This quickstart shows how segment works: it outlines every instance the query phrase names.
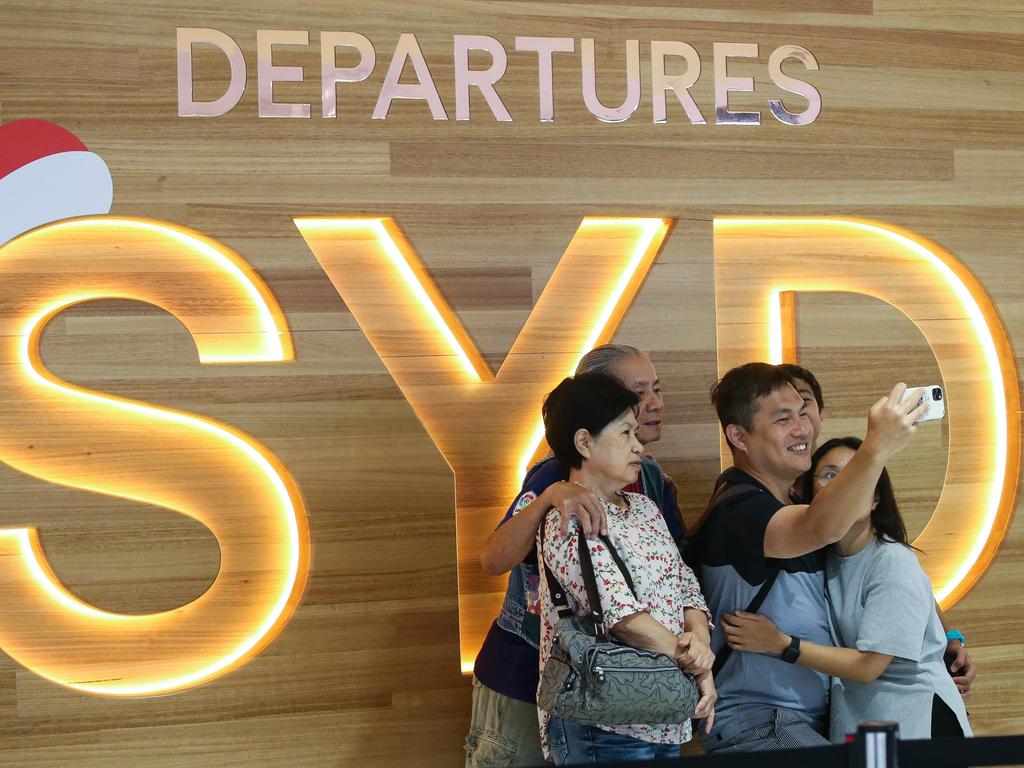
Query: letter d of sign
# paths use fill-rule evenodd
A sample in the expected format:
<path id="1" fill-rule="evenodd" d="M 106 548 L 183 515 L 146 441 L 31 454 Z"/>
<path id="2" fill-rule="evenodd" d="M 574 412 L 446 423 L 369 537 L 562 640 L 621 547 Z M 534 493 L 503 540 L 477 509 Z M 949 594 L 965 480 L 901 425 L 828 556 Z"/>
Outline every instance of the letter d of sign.
<path id="1" fill-rule="evenodd" d="M 241 49 L 233 39 L 219 30 L 203 28 L 177 28 L 177 75 L 178 115 L 182 117 L 217 116 L 225 114 L 238 104 L 244 92 L 246 81 L 246 65 Z M 193 95 L 193 46 L 198 44 L 211 45 L 219 49 L 227 57 L 230 69 L 230 80 L 225 92 L 217 99 L 207 102 L 195 102 Z"/>
<path id="2" fill-rule="evenodd" d="M 948 399 L 949 458 L 945 482 L 932 518 L 915 542 L 940 604 L 947 609 L 969 591 L 991 563 L 1008 528 L 1015 502 L 1020 456 L 1019 401 L 1014 353 L 997 312 L 985 289 L 955 256 L 915 233 L 886 224 L 853 218 L 719 218 L 714 221 L 715 281 L 719 372 L 753 359 L 796 363 L 794 296 L 800 292 L 845 291 L 871 296 L 895 307 L 915 323 L 931 347 L 940 368 Z"/>

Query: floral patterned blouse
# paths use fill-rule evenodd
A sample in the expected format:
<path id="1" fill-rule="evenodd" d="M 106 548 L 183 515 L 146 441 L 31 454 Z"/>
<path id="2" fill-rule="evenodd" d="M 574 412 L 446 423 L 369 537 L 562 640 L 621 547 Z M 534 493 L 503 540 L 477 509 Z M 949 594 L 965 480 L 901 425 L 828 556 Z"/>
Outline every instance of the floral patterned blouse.
<path id="1" fill-rule="evenodd" d="M 661 514 L 654 502 L 642 494 L 622 493 L 628 510 L 603 501 L 608 523 L 608 536 L 628 569 L 637 592 L 635 598 L 605 545 L 597 539 L 588 541 L 606 624 L 609 628 L 634 613 L 646 612 L 678 636 L 684 632 L 684 608 L 694 608 L 710 615 L 693 571 L 683 562 Z M 570 605 L 577 615 L 587 614 L 589 608 L 582 576 L 577 543 L 578 521 L 573 517 L 568 537 L 563 537 L 560 530 L 560 513 L 553 508 L 547 515 L 547 524 L 538 531 L 538 552 L 567 592 Z M 660 724 L 636 724 L 628 726 L 598 726 L 604 730 L 655 743 L 681 744 L 693 737 L 689 720 L 680 723 Z M 540 578 L 541 620 L 540 667 L 542 671 L 551 651 L 558 615 L 553 607 L 545 578 Z M 550 713 L 539 710 L 542 744 L 547 756 L 547 721 Z"/>

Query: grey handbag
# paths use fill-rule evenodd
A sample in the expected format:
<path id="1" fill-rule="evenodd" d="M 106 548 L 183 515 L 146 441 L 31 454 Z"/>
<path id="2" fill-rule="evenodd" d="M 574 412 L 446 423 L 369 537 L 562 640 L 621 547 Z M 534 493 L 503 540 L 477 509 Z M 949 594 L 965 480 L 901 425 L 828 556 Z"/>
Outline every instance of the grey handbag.
<path id="1" fill-rule="evenodd" d="M 559 616 L 554 643 L 541 675 L 537 704 L 540 709 L 563 718 L 590 725 L 666 724 L 684 722 L 692 717 L 699 695 L 695 680 L 682 672 L 672 657 L 661 653 L 645 651 L 621 643 L 608 636 L 588 544 L 582 534 L 578 533 L 579 558 L 590 610 L 588 616 L 576 616 L 569 606 L 565 591 L 541 557 L 552 602 Z M 635 597 L 635 588 L 628 570 L 608 538 L 600 536 Z"/>

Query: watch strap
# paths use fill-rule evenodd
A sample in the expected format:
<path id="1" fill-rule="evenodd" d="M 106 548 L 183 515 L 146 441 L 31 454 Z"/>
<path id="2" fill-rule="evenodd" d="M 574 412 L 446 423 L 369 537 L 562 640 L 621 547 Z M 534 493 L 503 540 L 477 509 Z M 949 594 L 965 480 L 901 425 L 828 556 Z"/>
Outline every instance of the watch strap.
<path id="1" fill-rule="evenodd" d="M 791 639 L 789 646 L 785 649 L 781 655 L 781 659 L 786 662 L 791 664 L 796 662 L 800 655 L 800 638 L 794 635 Z"/>

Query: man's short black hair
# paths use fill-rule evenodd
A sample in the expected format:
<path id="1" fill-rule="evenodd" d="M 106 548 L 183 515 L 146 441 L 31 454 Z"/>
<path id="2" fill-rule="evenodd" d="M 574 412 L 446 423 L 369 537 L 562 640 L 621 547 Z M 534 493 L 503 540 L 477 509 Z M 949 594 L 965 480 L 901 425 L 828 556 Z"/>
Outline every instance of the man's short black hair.
<path id="1" fill-rule="evenodd" d="M 596 436 L 610 423 L 629 410 L 635 410 L 640 400 L 638 395 L 624 386 L 614 378 L 604 373 L 585 373 L 572 377 L 566 378 L 545 397 L 542 410 L 547 442 L 562 467 L 567 471 L 582 466 L 583 457 L 575 447 L 575 434 L 580 429 L 585 429 L 592 435 Z"/>
<path id="2" fill-rule="evenodd" d="M 791 363 L 784 363 L 777 366 L 789 374 L 792 378 L 801 380 L 807 383 L 811 389 L 820 411 L 825 407 L 822 391 L 820 384 L 812 372 L 805 368 L 799 365 Z"/>
<path id="3" fill-rule="evenodd" d="M 792 386 L 790 374 L 778 366 L 762 362 L 752 362 L 737 367 L 730 370 L 712 385 L 710 395 L 724 433 L 726 427 L 730 424 L 736 424 L 747 430 L 752 429 L 754 416 L 758 409 L 757 398 L 770 394 L 783 387 Z"/>

